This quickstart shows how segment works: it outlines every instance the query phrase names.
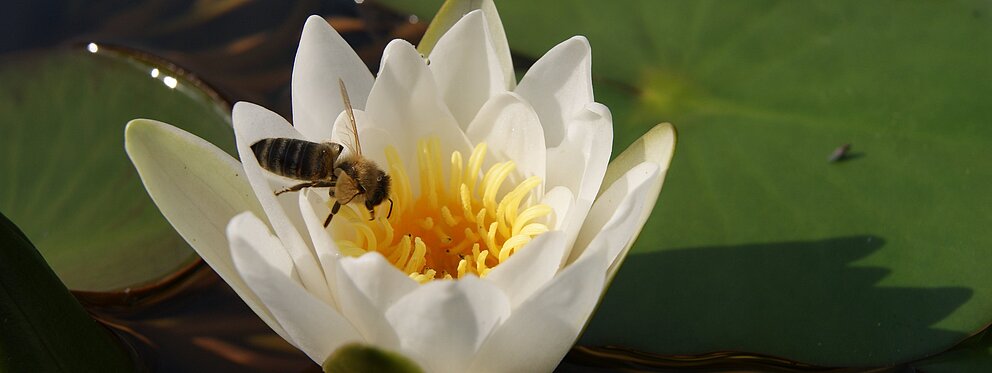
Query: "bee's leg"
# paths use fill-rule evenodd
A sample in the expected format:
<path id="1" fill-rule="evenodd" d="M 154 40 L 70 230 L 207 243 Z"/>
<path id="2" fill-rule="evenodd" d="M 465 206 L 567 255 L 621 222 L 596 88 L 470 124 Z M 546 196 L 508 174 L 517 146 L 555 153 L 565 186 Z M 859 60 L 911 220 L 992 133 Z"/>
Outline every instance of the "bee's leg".
<path id="1" fill-rule="evenodd" d="M 303 183 L 295 185 L 275 192 L 276 197 L 277 196 L 284 193 L 289 192 L 293 192 L 298 191 L 304 188 L 314 187 L 313 186 L 318 182 L 306 182 L 308 183 Z"/>
<path id="2" fill-rule="evenodd" d="M 336 183 L 332 182 L 328 182 L 324 180 L 319 180 L 298 184 L 275 192 L 275 195 L 279 195 L 288 192 L 295 192 L 300 190 L 304 188 L 319 187 L 334 187 Z"/>
<path id="3" fill-rule="evenodd" d="M 375 220 L 375 212 L 374 208 L 369 208 L 368 210 L 370 214 L 370 218 L 369 221 L 371 221 Z"/>
<path id="4" fill-rule="evenodd" d="M 330 213 L 326 219 L 323 226 L 326 228 L 330 223 L 333 217 L 339 210 L 341 206 L 342 205 L 337 202 L 335 202 L 332 208 Z"/>

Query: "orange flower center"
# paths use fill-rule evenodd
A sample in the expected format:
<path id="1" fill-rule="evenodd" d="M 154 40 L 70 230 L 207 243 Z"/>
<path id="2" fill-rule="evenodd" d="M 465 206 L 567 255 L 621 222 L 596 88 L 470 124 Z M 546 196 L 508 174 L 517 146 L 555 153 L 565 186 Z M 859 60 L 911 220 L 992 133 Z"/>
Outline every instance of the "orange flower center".
<path id="1" fill-rule="evenodd" d="M 342 209 L 346 230 L 356 232 L 352 237 L 337 239 L 337 244 L 345 255 L 358 256 L 374 251 L 382 254 L 391 263 L 421 283 L 436 279 L 459 278 L 469 274 L 484 277 L 491 269 L 504 261 L 536 236 L 549 230 L 546 221 L 552 210 L 549 206 L 537 203 L 531 191 L 542 183 L 539 177 L 530 177 L 514 185 L 508 181 L 516 165 L 511 161 L 495 164 L 483 173 L 482 166 L 486 151 L 486 143 L 477 144 L 466 164 L 458 151 L 451 153 L 449 178 L 442 177 L 442 163 L 439 139 L 418 140 L 418 164 L 420 191 L 418 196 L 413 196 L 409 175 L 396 150 L 390 147 L 386 149 L 389 171 L 393 184 L 391 196 L 395 210 L 387 220 L 385 211 L 377 211 L 375 220 L 369 221 L 369 214 L 359 206 Z"/>

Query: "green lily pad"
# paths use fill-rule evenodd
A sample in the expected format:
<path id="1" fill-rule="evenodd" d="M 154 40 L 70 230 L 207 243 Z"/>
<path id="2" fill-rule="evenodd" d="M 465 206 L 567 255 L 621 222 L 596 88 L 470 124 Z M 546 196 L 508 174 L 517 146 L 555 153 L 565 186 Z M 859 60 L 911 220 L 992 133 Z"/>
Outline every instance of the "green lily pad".
<path id="1" fill-rule="evenodd" d="M 82 48 L 9 56 L 0 62 L 0 124 L 3 130 L 0 142 L 0 210 L 21 227 L 65 284 L 73 290 L 107 291 L 135 286 L 156 280 L 195 260 L 195 254 L 161 215 L 146 193 L 123 148 L 124 124 L 137 117 L 152 118 L 176 124 L 226 149 L 234 150 L 227 106 L 199 83 L 165 65 L 152 63 L 146 58 L 97 45 L 94 54 Z"/>
<path id="2" fill-rule="evenodd" d="M 658 205 L 580 342 L 592 345 L 622 345 L 654 353 L 679 354 L 726 350 L 755 352 L 826 366 L 873 366 L 913 360 L 943 351 L 992 322 L 992 237 L 987 228 L 992 222 L 992 151 L 992 4 L 981 1 L 888 1 L 866 2 L 713 1 L 541 2 L 506 0 L 498 4 L 512 50 L 532 59 L 575 33 L 588 36 L 592 46 L 597 99 L 613 109 L 617 134 L 614 155 L 657 122 L 670 121 L 680 130 L 679 146 Z M 390 4 L 427 18 L 440 3 L 387 0 Z M 844 144 L 852 144 L 842 161 L 828 163 L 828 157 Z"/>
<path id="3" fill-rule="evenodd" d="M 976 372 L 987 372 L 992 371 L 992 329 L 988 329 L 962 342 L 951 351 L 911 364 L 919 371 L 933 373 Z"/>

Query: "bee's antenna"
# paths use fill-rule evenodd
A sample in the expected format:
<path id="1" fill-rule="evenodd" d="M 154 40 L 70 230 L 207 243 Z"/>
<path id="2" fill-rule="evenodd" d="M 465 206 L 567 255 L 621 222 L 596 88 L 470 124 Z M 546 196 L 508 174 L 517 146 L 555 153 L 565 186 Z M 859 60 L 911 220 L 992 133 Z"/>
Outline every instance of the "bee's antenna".
<path id="1" fill-rule="evenodd" d="M 390 203 L 390 207 L 388 212 L 387 214 L 387 218 L 388 220 L 391 216 L 391 215 L 393 208 L 393 202 L 391 198 L 387 198 Z"/>

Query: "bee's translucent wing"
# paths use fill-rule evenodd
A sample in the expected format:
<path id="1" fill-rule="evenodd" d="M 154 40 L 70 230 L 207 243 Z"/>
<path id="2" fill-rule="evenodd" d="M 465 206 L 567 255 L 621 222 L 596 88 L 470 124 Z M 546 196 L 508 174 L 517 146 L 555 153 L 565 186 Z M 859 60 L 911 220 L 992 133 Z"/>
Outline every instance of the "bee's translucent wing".
<path id="1" fill-rule="evenodd" d="M 362 155 L 361 145 L 358 135 L 356 119 L 350 100 L 345 84 L 342 79 L 339 78 L 340 91 L 344 106 L 349 122 L 349 126 L 340 130 L 347 134 L 342 140 L 343 145 L 347 147 L 354 154 L 358 156 Z"/>

